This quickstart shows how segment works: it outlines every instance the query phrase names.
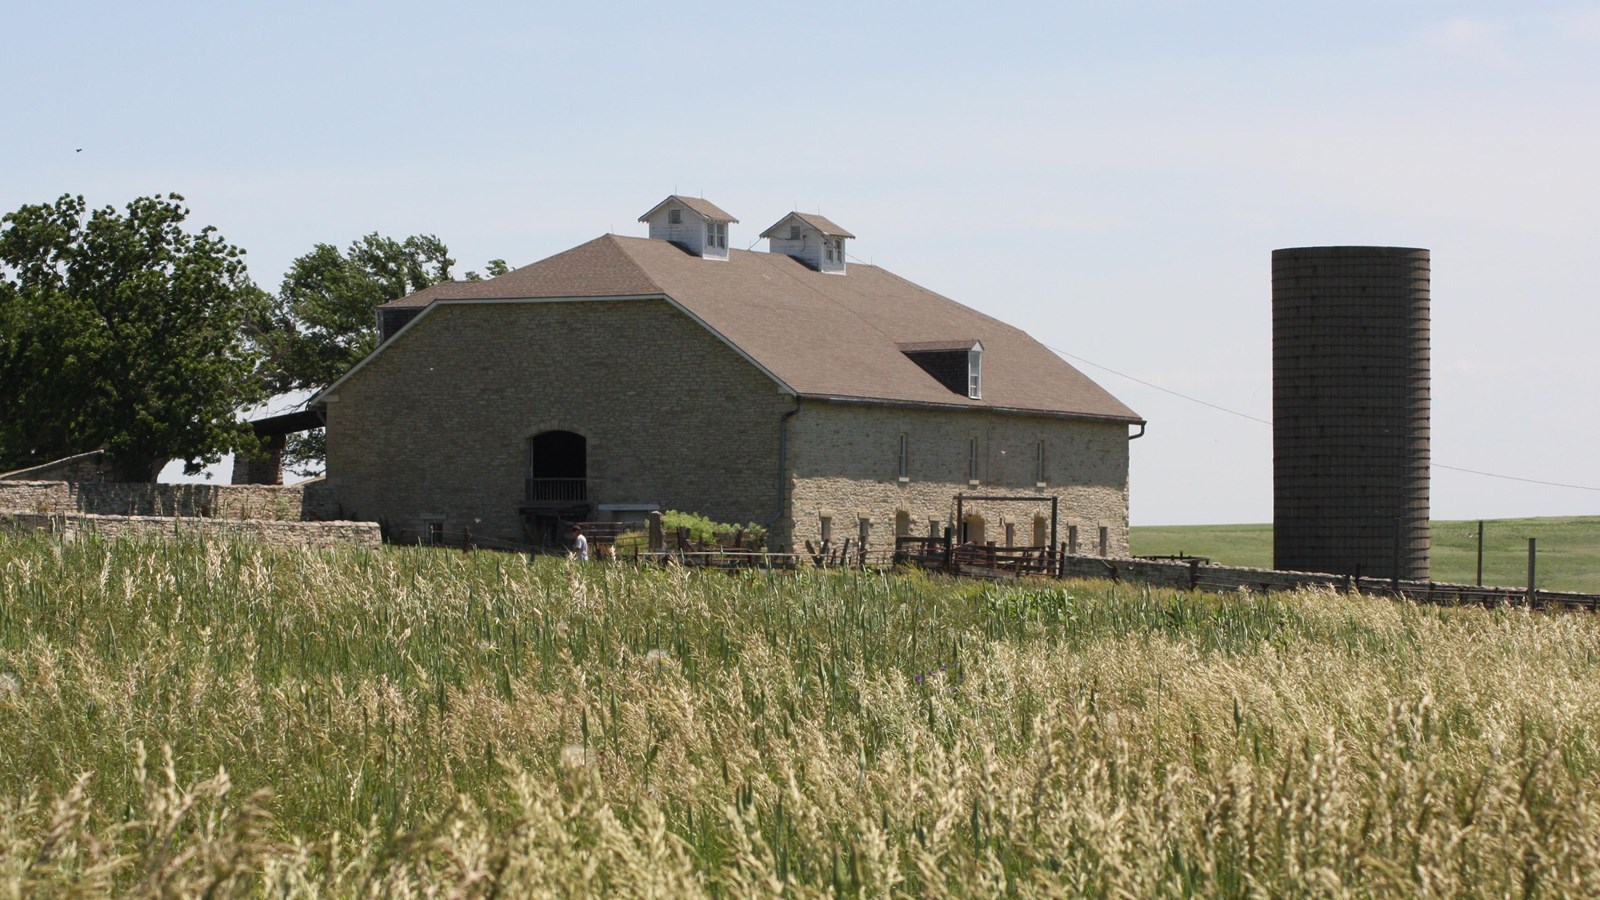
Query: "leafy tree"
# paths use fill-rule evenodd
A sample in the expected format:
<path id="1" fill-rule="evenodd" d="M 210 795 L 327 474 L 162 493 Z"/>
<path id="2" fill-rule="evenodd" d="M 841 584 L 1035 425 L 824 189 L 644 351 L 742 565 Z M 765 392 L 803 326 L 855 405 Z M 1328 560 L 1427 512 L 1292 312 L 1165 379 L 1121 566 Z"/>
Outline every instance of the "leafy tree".
<path id="1" fill-rule="evenodd" d="M 269 337 L 269 352 L 273 360 L 269 376 L 274 390 L 318 389 L 335 381 L 376 347 L 375 306 L 449 279 L 453 261 L 446 246 L 435 236 L 423 235 L 397 240 L 373 233 L 353 242 L 345 253 L 324 242 L 294 261 L 280 288 Z"/>
<path id="2" fill-rule="evenodd" d="M 492 279 L 511 272 L 511 268 L 504 259 L 495 258 L 486 263 L 486 275 L 481 275 L 475 271 L 468 271 L 464 277 L 469 281 L 480 281 L 486 278 Z"/>
<path id="3" fill-rule="evenodd" d="M 251 329 L 264 319 L 271 299 L 249 281 L 241 250 L 225 242 L 210 226 L 193 233 L 182 227 L 189 213 L 179 194 L 135 199 L 121 212 L 110 206 L 90 211 L 81 196 L 64 195 L 53 204 L 26 205 L 0 219 L 0 469 L 21 467 L 104 446 L 120 480 L 151 482 L 169 459 L 183 459 L 192 473 L 251 440 L 249 429 L 236 421 L 235 409 L 263 397 Z"/>
<path id="4" fill-rule="evenodd" d="M 293 262 L 281 285 L 267 334 L 269 381 L 275 392 L 320 389 L 335 381 L 376 347 L 375 307 L 449 278 L 453 261 L 444 243 L 432 235 L 417 235 L 398 240 L 373 233 L 353 242 L 345 252 L 323 242 Z M 325 433 L 319 429 L 289 437 L 284 455 L 285 463 L 302 474 L 314 474 L 325 458 Z"/>

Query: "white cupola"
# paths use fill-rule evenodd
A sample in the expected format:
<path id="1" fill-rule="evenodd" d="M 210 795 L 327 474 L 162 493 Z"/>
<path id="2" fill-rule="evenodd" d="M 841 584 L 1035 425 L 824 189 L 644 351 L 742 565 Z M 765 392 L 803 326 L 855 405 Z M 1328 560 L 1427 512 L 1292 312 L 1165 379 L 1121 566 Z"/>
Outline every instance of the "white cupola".
<path id="1" fill-rule="evenodd" d="M 856 237 L 821 215 L 791 212 L 759 236 L 770 240 L 770 252 L 788 255 L 821 272 L 827 273 L 844 274 L 846 270 L 845 253 L 845 240 Z"/>
<path id="2" fill-rule="evenodd" d="M 726 260 L 728 256 L 728 226 L 739 221 L 705 198 L 685 197 L 673 194 L 639 218 L 639 222 L 647 222 L 649 226 L 649 238 L 673 243 L 693 255 L 708 259 Z"/>

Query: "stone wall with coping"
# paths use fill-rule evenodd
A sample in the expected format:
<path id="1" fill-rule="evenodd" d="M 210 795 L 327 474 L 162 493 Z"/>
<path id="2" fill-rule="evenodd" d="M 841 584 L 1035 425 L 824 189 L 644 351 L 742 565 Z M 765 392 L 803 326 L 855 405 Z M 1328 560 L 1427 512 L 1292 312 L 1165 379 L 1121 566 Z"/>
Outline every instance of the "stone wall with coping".
<path id="1" fill-rule="evenodd" d="M 964 501 L 963 514 L 974 519 L 968 537 L 1004 545 L 1008 523 L 1016 546 L 1047 545 L 1052 496 L 1059 499 L 1058 542 L 1066 543 L 1069 527 L 1078 527 L 1080 547 L 1098 547 L 1100 527 L 1106 529 L 1108 555 L 1128 554 L 1128 432 L 1127 425 L 1025 415 L 806 401 L 790 423 L 789 466 L 792 500 L 786 525 L 794 546 L 821 542 L 824 517 L 829 520 L 833 547 L 859 536 L 861 519 L 868 520 L 870 549 L 891 549 L 898 521 L 908 534 L 925 536 L 953 518 L 956 493 L 1037 497 L 1037 503 Z M 977 479 L 968 478 L 972 440 L 977 440 Z M 899 475 L 901 434 L 906 436 L 906 476 Z M 1044 442 L 1044 478 L 1038 478 L 1036 453 Z"/>
<path id="2" fill-rule="evenodd" d="M 187 517 L 119 516 L 72 513 L 54 514 L 0 512 L 0 530 L 25 531 L 49 531 L 69 540 L 91 535 L 106 539 L 128 538 L 217 537 L 253 539 L 272 546 L 316 549 L 357 547 L 371 549 L 381 546 L 381 536 L 376 522 L 329 521 L 309 522 L 274 520 L 240 520 Z"/>
<path id="3" fill-rule="evenodd" d="M 295 521 L 329 521 L 343 518 L 337 499 L 325 481 L 319 480 L 291 486 L 271 485 L 150 484 L 91 481 L 0 481 L 0 512 L 126 516 L 185 517 L 247 520 Z"/>
<path id="4" fill-rule="evenodd" d="M 46 480 L 69 481 L 102 481 L 111 477 L 111 470 L 103 450 L 94 450 L 19 470 L 0 474 L 0 482 L 11 481 L 42 481 Z"/>

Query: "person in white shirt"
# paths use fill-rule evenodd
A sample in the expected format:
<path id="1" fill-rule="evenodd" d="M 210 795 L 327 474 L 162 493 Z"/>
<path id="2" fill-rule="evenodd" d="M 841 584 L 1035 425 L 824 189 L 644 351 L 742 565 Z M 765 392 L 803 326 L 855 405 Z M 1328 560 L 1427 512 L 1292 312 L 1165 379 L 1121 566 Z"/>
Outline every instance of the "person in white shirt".
<path id="1" fill-rule="evenodd" d="M 579 526 L 574 523 L 569 530 L 569 536 L 572 542 L 572 549 L 571 554 L 577 561 L 584 562 L 589 561 L 589 550 L 588 543 Z"/>

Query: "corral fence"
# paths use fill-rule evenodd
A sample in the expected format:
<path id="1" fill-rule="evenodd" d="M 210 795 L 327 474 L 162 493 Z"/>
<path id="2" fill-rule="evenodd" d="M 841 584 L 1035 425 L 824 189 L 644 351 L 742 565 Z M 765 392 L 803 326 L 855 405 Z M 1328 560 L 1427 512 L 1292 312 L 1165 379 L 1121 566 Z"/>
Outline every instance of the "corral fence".
<path id="1" fill-rule="evenodd" d="M 1105 579 L 1143 583 L 1154 586 L 1221 593 L 1287 591 L 1310 588 L 1395 597 L 1428 604 L 1495 607 L 1504 606 L 1526 606 L 1538 609 L 1571 609 L 1600 610 L 1600 595 L 1519 587 L 1495 587 L 1442 582 L 1220 566 L 1198 557 L 1132 558 L 1064 557 L 1060 573 L 1064 577 Z"/>
<path id="2" fill-rule="evenodd" d="M 1216 565 L 1209 558 L 1185 556 L 1122 558 L 1074 554 L 1070 545 L 1007 547 L 992 543 L 956 543 L 949 528 L 942 537 L 900 536 L 890 548 L 877 548 L 848 539 L 838 545 L 805 543 L 804 552 L 775 553 L 742 545 L 742 534 L 725 534 L 712 541 L 695 541 L 685 529 L 660 535 L 654 548 L 642 540 L 617 544 L 617 538 L 638 528 L 637 523 L 582 523 L 594 559 L 733 571 L 748 570 L 791 571 L 804 567 L 883 570 L 906 565 L 955 576 L 995 579 L 1034 577 L 1065 579 L 1099 579 L 1213 593 L 1276 592 L 1313 588 L 1392 597 L 1436 605 L 1497 607 L 1512 606 L 1600 611 L 1600 594 L 1403 580 L 1376 577 L 1285 571 Z M 425 531 L 407 530 L 388 533 L 390 542 L 541 555 L 566 555 L 566 548 L 536 546 L 474 536 L 469 529 L 452 531 L 436 528 Z"/>

